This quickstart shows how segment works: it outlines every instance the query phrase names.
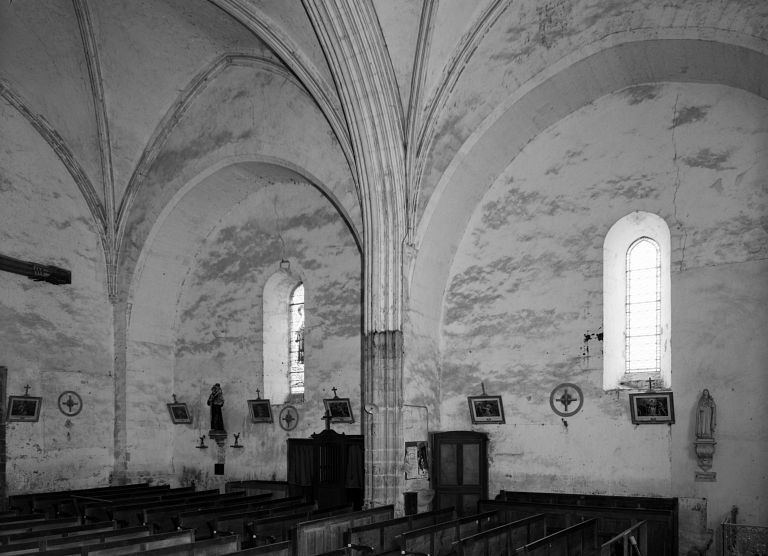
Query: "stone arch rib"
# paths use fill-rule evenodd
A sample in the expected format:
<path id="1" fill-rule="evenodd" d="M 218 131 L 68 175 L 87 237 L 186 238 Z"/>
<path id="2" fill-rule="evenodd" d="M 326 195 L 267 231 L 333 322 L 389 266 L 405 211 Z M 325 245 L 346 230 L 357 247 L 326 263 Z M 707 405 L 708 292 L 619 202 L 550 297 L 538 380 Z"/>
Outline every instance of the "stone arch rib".
<path id="1" fill-rule="evenodd" d="M 51 126 L 43 116 L 34 112 L 29 105 L 4 79 L 0 78 L 0 95 L 25 118 L 48 144 L 64 165 L 82 194 L 91 213 L 96 223 L 99 235 L 106 250 L 106 226 L 107 216 L 103 205 L 92 183 L 82 167 L 59 133 Z"/>

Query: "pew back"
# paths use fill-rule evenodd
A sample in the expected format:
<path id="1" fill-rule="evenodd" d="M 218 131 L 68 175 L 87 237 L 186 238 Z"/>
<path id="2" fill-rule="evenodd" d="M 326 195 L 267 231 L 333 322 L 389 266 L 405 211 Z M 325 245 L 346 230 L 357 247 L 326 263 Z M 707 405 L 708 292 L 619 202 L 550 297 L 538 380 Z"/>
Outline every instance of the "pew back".
<path id="1" fill-rule="evenodd" d="M 389 505 L 381 507 L 322 518 L 297 524 L 295 540 L 296 544 L 296 556 L 310 556 L 343 546 L 343 535 L 349 528 L 385 520 L 392 519 L 394 514 L 394 506 Z"/>
<path id="2" fill-rule="evenodd" d="M 418 529 L 456 518 L 454 508 L 446 508 L 438 510 L 416 514 L 351 528 L 344 536 L 344 545 L 359 545 L 372 547 L 375 553 L 399 549 L 399 538 L 401 534 L 409 530 Z"/>
<path id="3" fill-rule="evenodd" d="M 293 556 L 293 543 L 289 541 L 282 542 L 261 546 L 244 549 L 232 553 L 233 556 Z"/>
<path id="4" fill-rule="evenodd" d="M 548 516 L 548 526 L 552 529 L 561 529 L 589 519 L 597 518 L 598 539 L 601 543 L 606 541 L 640 521 L 646 520 L 648 524 L 648 542 L 649 552 L 655 556 L 677 556 L 676 532 L 676 510 L 652 508 L 634 508 L 577 505 L 571 504 L 549 504 L 534 502 L 521 502 L 494 500 L 478 501 L 478 508 L 484 511 L 493 510 L 501 512 L 507 520 L 542 512 Z"/>
<path id="5" fill-rule="evenodd" d="M 400 537 L 400 548 L 405 552 L 427 553 L 433 556 L 446 556 L 454 551 L 453 543 L 461 538 L 476 534 L 498 524 L 499 516 L 495 510 L 440 523 L 419 529 L 403 532 Z"/>
<path id="6" fill-rule="evenodd" d="M 459 556 L 510 556 L 515 554 L 518 549 L 530 543 L 546 536 L 547 530 L 546 515 L 540 514 L 494 527 L 468 537 L 464 537 L 453 543 L 454 552 Z"/>
<path id="7" fill-rule="evenodd" d="M 525 545 L 516 552 L 522 556 L 597 556 L 599 552 L 599 545 L 597 539 L 597 519 L 590 519 L 557 532 Z"/>

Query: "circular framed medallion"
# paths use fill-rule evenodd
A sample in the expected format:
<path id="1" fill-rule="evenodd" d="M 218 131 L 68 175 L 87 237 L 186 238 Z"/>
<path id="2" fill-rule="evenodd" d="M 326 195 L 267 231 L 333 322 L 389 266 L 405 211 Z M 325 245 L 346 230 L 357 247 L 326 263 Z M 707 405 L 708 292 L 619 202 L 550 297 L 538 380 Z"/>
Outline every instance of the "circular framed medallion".
<path id="1" fill-rule="evenodd" d="M 294 406 L 288 405 L 283 408 L 280 412 L 278 421 L 281 427 L 282 428 L 287 431 L 293 430 L 297 426 L 299 419 L 299 415 L 297 410 Z"/>
<path id="2" fill-rule="evenodd" d="M 550 396 L 550 405 L 553 411 L 558 415 L 564 417 L 568 417 L 577 413 L 581 410 L 583 403 L 583 394 L 579 386 L 571 383 L 563 383 L 554 388 Z"/>
<path id="3" fill-rule="evenodd" d="M 76 416 L 82 411 L 83 406 L 81 397 L 74 391 L 65 391 L 58 397 L 58 407 L 62 413 L 68 417 Z"/>

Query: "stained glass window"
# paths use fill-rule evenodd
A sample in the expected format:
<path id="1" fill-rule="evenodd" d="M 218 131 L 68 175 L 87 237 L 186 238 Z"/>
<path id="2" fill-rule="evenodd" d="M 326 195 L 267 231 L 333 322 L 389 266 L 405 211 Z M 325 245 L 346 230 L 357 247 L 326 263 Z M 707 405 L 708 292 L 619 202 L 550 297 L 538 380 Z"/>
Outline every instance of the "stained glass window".
<path id="1" fill-rule="evenodd" d="M 305 325 L 304 302 L 304 288 L 303 284 L 299 284 L 291 293 L 289 305 L 290 313 L 289 356 L 289 382 L 291 401 L 303 401 L 304 393 L 304 341 Z"/>
<path id="2" fill-rule="evenodd" d="M 661 262 L 659 245 L 650 238 L 644 237 L 634 242 L 627 251 L 626 260 L 626 301 L 625 305 L 626 327 L 625 339 L 626 359 L 626 372 L 659 372 L 661 368 Z"/>

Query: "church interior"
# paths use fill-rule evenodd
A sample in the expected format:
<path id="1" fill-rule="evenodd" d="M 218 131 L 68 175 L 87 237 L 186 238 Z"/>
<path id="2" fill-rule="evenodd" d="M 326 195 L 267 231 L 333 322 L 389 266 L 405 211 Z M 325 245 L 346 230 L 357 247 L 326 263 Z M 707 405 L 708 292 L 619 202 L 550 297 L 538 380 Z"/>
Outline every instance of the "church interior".
<path id="1" fill-rule="evenodd" d="M 768 527 L 768 4 L 763 0 L 540 0 L 12 0 L 0 3 L 0 308 L 0 497 L 141 483 L 223 490 L 237 481 L 285 483 L 321 496 L 303 457 L 324 437 L 347 445 L 342 477 L 324 494 L 366 510 L 392 504 L 395 517 L 457 505 L 461 513 L 507 492 L 606 498 L 675 500 L 675 555 L 716 553 L 725 519 Z"/>

